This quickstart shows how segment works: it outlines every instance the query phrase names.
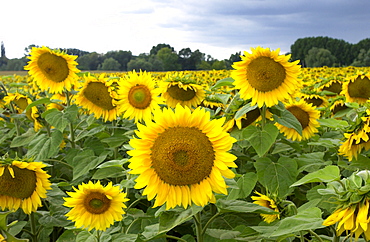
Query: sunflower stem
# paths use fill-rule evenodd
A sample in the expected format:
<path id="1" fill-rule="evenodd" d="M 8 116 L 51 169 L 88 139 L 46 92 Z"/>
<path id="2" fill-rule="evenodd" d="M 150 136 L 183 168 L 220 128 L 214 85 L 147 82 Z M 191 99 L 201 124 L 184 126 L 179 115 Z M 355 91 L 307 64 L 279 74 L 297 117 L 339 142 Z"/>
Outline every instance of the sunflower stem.
<path id="1" fill-rule="evenodd" d="M 38 235 L 36 227 L 36 222 L 35 217 L 33 212 L 31 212 L 30 216 L 29 214 L 29 219 L 31 230 L 32 241 L 35 242 L 39 241 L 38 240 Z"/>
<path id="2" fill-rule="evenodd" d="M 97 242 L 100 242 L 100 238 L 101 238 L 102 231 L 98 230 L 96 231 L 97 233 L 96 234 Z"/>
<path id="3" fill-rule="evenodd" d="M 218 212 L 212 216 L 207 222 L 204 226 L 202 230 L 202 237 L 205 233 L 207 228 L 213 220 L 217 218 L 221 213 Z"/>
<path id="4" fill-rule="evenodd" d="M 70 130 L 70 137 L 71 147 L 74 148 L 76 147 L 75 142 L 75 136 L 74 131 L 73 124 L 70 120 L 69 126 Z M 71 100 L 69 94 L 70 93 L 66 90 L 63 92 L 65 92 L 66 98 L 67 107 L 69 107 L 71 104 Z"/>
<path id="5" fill-rule="evenodd" d="M 165 237 L 171 239 L 175 239 L 175 240 L 183 242 L 187 242 L 187 241 L 183 239 L 176 236 L 168 235 L 166 233 Z"/>
<path id="6" fill-rule="evenodd" d="M 197 242 L 203 242 L 203 228 L 202 228 L 200 212 L 196 214 L 193 217 L 195 222 L 196 234 L 197 238 Z"/>

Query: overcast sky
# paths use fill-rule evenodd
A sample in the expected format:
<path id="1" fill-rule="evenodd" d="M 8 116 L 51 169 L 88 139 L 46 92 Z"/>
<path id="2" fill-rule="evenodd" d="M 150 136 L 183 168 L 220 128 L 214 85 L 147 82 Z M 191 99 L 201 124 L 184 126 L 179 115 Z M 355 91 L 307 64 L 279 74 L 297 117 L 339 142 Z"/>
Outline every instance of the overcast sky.
<path id="1" fill-rule="evenodd" d="M 97 1 L 75 0 L 10 0 L 1 2 L 0 25 L 0 41 L 4 41 L 7 58 L 21 58 L 24 54 L 24 48 L 32 44 L 54 48 L 75 48 L 90 52 L 105 53 L 112 50 L 131 50 L 134 56 L 143 53 L 148 53 L 152 47 L 160 43 L 170 44 L 177 52 L 188 47 L 193 51 L 198 49 L 202 52 L 220 60 L 229 58 L 231 54 L 241 51 L 246 51 L 253 47 L 260 46 L 275 49 L 280 48 L 282 54 L 290 51 L 290 46 L 299 38 L 319 36 L 325 36 L 341 39 L 354 44 L 363 39 L 370 38 L 370 0 L 364 0 L 101 0 Z"/>

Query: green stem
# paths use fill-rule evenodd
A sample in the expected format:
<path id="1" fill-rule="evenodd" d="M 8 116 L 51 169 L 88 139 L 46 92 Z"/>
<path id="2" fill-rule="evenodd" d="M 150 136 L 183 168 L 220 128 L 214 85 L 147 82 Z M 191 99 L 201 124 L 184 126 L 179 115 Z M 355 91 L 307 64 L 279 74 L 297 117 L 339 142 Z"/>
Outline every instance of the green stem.
<path id="1" fill-rule="evenodd" d="M 318 240 L 318 241 L 323 242 L 323 241 L 319 235 L 313 231 L 311 230 L 308 231 Z"/>
<path id="2" fill-rule="evenodd" d="M 29 214 L 29 219 L 31 230 L 32 241 L 35 242 L 39 241 L 38 240 L 38 234 L 36 228 L 36 222 L 35 217 L 33 212 L 31 212 L 30 216 Z"/>
<path id="3" fill-rule="evenodd" d="M 200 212 L 196 214 L 193 217 L 194 219 L 196 232 L 197 242 L 203 242 L 203 230 L 201 222 Z"/>
<path id="4" fill-rule="evenodd" d="M 74 124 L 70 121 L 69 125 L 70 131 L 70 135 L 71 147 L 74 148 L 76 147 L 75 140 L 75 135 L 73 125 Z M 67 106 L 68 108 L 71 104 L 71 100 L 69 94 L 69 92 L 65 90 L 64 93 L 65 91 L 66 99 Z"/>
<path id="5" fill-rule="evenodd" d="M 97 233 L 96 234 L 97 242 L 100 242 L 100 238 L 101 238 L 102 231 L 98 230 L 96 231 Z"/>
<path id="6" fill-rule="evenodd" d="M 165 235 L 165 237 L 170 239 L 174 239 L 178 241 L 184 242 L 188 242 L 187 241 L 181 238 L 175 236 L 169 235 Z"/>
<path id="7" fill-rule="evenodd" d="M 205 233 L 207 228 L 213 220 L 217 218 L 221 213 L 218 212 L 212 216 L 207 222 L 204 226 L 202 230 L 202 237 Z"/>
<path id="8" fill-rule="evenodd" d="M 226 115 L 229 111 L 235 99 L 239 97 L 239 94 L 237 94 L 239 93 L 235 94 L 229 104 L 225 110 L 224 114 L 225 113 Z"/>

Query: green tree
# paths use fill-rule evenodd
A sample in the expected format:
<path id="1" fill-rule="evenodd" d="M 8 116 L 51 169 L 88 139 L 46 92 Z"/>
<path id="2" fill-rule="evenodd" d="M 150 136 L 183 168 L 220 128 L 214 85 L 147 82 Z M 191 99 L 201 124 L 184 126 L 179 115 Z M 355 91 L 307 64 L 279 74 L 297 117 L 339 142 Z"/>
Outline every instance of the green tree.
<path id="1" fill-rule="evenodd" d="M 102 63 L 102 55 L 95 52 L 94 52 L 78 57 L 76 60 L 78 63 L 77 69 L 78 68 L 81 70 L 97 70 L 100 65 L 101 67 Z"/>
<path id="2" fill-rule="evenodd" d="M 217 70 L 222 70 L 226 69 L 226 65 L 225 61 L 214 60 L 211 66 L 212 69 Z"/>
<path id="3" fill-rule="evenodd" d="M 167 47 L 164 47 L 157 52 L 156 56 L 162 61 L 163 65 L 163 69 L 166 71 L 175 71 L 180 70 L 180 66 L 178 62 L 178 56 L 176 52 L 175 52 L 171 49 Z"/>
<path id="4" fill-rule="evenodd" d="M 119 71 L 121 66 L 121 65 L 118 61 L 111 57 L 106 59 L 105 59 L 100 68 L 98 69 L 102 70 Z"/>
<path id="5" fill-rule="evenodd" d="M 155 55 L 157 55 L 158 51 L 162 49 L 162 48 L 166 48 L 166 47 L 170 49 L 173 53 L 175 51 L 173 47 L 172 47 L 168 44 L 163 43 L 161 44 L 157 44 L 157 46 L 153 46 L 152 49 L 151 49 L 149 54 L 152 56 Z"/>
<path id="6" fill-rule="evenodd" d="M 134 58 L 136 59 L 131 59 L 127 65 L 128 71 L 133 71 L 131 70 L 140 71 L 138 70 L 147 71 L 151 71 L 153 69 L 153 65 L 148 61 L 143 58 Z"/>
<path id="7" fill-rule="evenodd" d="M 204 60 L 203 59 L 199 65 L 197 65 L 197 69 L 200 70 L 211 70 L 212 68 L 212 66 L 206 61 Z"/>
<path id="8" fill-rule="evenodd" d="M 5 52 L 5 47 L 3 42 L 1 42 L 1 46 L 0 61 L 0 69 L 2 66 L 6 66 L 8 61 L 8 57 L 7 59 Z"/>
<path id="9" fill-rule="evenodd" d="M 132 59 L 132 52 L 130 51 L 126 51 L 121 50 L 117 51 L 111 51 L 107 52 L 104 56 L 106 58 L 114 58 L 120 65 L 120 70 L 123 71 L 127 71 L 127 66 L 128 62 Z"/>
<path id="10" fill-rule="evenodd" d="M 308 51 L 308 55 L 305 57 L 305 61 L 308 67 L 318 67 L 327 66 L 331 67 L 335 63 L 336 59 L 334 55 L 332 55 L 330 51 L 326 49 L 322 48 L 313 47 Z"/>
<path id="11" fill-rule="evenodd" d="M 357 57 L 351 65 L 353 66 L 360 67 L 370 66 L 370 49 L 369 49 L 366 51 L 365 49 L 361 49 L 360 52 Z"/>

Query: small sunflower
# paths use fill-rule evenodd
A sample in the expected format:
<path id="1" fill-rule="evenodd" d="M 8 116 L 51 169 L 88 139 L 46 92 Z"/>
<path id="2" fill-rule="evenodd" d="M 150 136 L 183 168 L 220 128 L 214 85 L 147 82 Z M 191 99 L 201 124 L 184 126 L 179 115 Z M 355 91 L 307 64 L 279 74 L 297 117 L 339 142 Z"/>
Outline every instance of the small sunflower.
<path id="1" fill-rule="evenodd" d="M 340 111 L 348 109 L 348 108 L 345 104 L 344 100 L 342 99 L 337 99 L 337 100 L 333 102 L 333 103 L 330 107 L 329 109 L 332 113 L 334 115 Z"/>
<path id="2" fill-rule="evenodd" d="M 300 101 L 286 105 L 286 109 L 292 113 L 297 119 L 300 123 L 302 127 L 302 135 L 299 134 L 295 129 L 284 126 L 278 123 L 274 123 L 278 128 L 288 139 L 292 139 L 294 141 L 299 141 L 308 139 L 314 135 L 318 131 L 317 128 L 319 125 L 318 120 L 320 116 L 320 112 L 314 108 L 311 104 L 306 103 L 302 98 Z"/>
<path id="3" fill-rule="evenodd" d="M 252 98 L 251 104 L 252 106 L 256 104 L 261 108 L 264 104 L 268 107 L 274 106 L 280 101 L 290 98 L 290 95 L 296 91 L 299 87 L 297 78 L 300 73 L 300 66 L 296 64 L 300 61 L 289 62 L 290 55 L 279 55 L 279 49 L 272 51 L 268 48 L 256 47 L 258 48 L 251 48 L 252 53 L 244 52 L 244 56 L 240 56 L 242 60 L 234 63 L 232 67 L 236 70 L 232 70 L 231 77 L 235 80 L 233 83 L 236 89 L 240 89 L 240 97 L 246 100 Z"/>
<path id="4" fill-rule="evenodd" d="M 175 108 L 177 104 L 191 108 L 192 107 L 196 107 L 202 102 L 205 97 L 205 92 L 203 87 L 197 84 L 191 79 L 187 77 L 180 77 L 176 76 L 176 77 L 167 76 L 167 79 L 161 83 L 162 94 L 168 107 Z"/>
<path id="5" fill-rule="evenodd" d="M 348 81 L 343 83 L 343 89 L 341 93 L 342 94 L 346 97 L 346 101 L 351 102 L 356 102 L 360 104 L 363 104 L 370 99 L 370 74 L 364 73 L 355 73 L 357 74 L 348 78 Z"/>
<path id="6" fill-rule="evenodd" d="M 149 122 L 145 125 L 138 125 L 137 138 L 131 139 L 129 143 L 134 149 L 127 152 L 131 157 L 129 167 L 132 174 L 139 174 L 135 186 L 137 190 L 145 187 L 143 194 L 150 200 L 156 197 L 154 207 L 166 204 L 167 209 L 173 208 L 177 205 L 186 208 L 193 203 L 199 206 L 204 206 L 209 202 L 215 202 L 214 192 L 227 195 L 227 186 L 223 177 L 232 178 L 236 175 L 228 167 L 236 167 L 234 161 L 236 157 L 228 152 L 236 140 L 223 130 L 224 118 L 210 120 L 210 113 L 198 106 L 192 113 L 188 107 L 183 107 L 178 104 L 174 110 L 166 108 L 154 112 L 154 122 Z"/>
<path id="7" fill-rule="evenodd" d="M 13 160 L 12 162 L 2 163 L 0 166 L 0 206 L 2 210 L 6 209 L 13 210 L 20 208 L 27 214 L 29 214 L 36 211 L 38 207 L 42 207 L 41 198 L 46 198 L 47 190 L 51 189 L 51 184 L 48 179 L 50 176 L 42 168 L 46 167 L 46 165 L 40 162 L 29 162 Z"/>
<path id="8" fill-rule="evenodd" d="M 26 96 L 22 94 L 18 93 L 8 93 L 8 95 L 4 97 L 4 99 L 5 105 L 9 105 L 12 101 L 15 105 L 16 110 L 17 108 L 18 113 L 23 113 L 26 109 L 28 105 L 32 103 L 32 100 Z M 34 124 L 34 130 L 37 131 L 42 127 L 41 123 L 38 120 L 39 115 L 38 110 L 36 106 L 34 106 L 25 112 L 27 118 L 33 122 Z"/>
<path id="9" fill-rule="evenodd" d="M 320 96 L 322 95 L 314 94 L 302 94 L 302 96 L 301 98 L 306 102 L 313 105 L 315 107 L 324 107 L 328 105 L 328 101 L 327 101 L 326 97 Z"/>
<path id="10" fill-rule="evenodd" d="M 342 90 L 342 81 L 335 79 L 334 79 L 327 82 L 320 87 L 320 91 L 327 91 L 332 93 L 334 94 L 326 94 L 326 96 L 334 96 L 340 94 Z"/>
<path id="11" fill-rule="evenodd" d="M 251 196 L 252 200 L 254 200 L 253 204 L 254 203 L 257 204 L 261 206 L 269 208 L 275 211 L 275 212 L 279 212 L 278 206 L 274 200 L 268 196 L 262 194 L 256 191 L 255 193 L 259 196 Z M 280 219 L 280 214 L 260 214 L 264 221 L 268 223 L 270 223 L 276 220 L 276 219 Z"/>
<path id="12" fill-rule="evenodd" d="M 93 114 L 98 119 L 102 117 L 104 121 L 112 121 L 116 119 L 120 114 L 120 110 L 117 104 L 118 98 L 117 94 L 110 85 L 111 83 L 107 80 L 109 79 L 104 77 L 104 73 L 98 77 L 93 76 L 91 75 L 85 76 L 85 84 L 79 91 L 76 95 L 75 100 L 76 104 L 86 109 L 88 114 Z"/>
<path id="13" fill-rule="evenodd" d="M 128 74 L 125 79 L 120 82 L 120 86 L 118 92 L 120 97 L 119 106 L 123 113 L 123 118 L 135 119 L 135 123 L 144 120 L 152 120 L 152 111 L 160 106 L 158 104 L 162 104 L 162 100 L 159 96 L 160 92 L 159 88 L 155 88 L 155 83 L 150 73 L 140 71 L 140 74 L 133 71 Z"/>
<path id="14" fill-rule="evenodd" d="M 74 187 L 75 192 L 66 192 L 70 197 L 64 198 L 65 202 L 63 205 L 72 208 L 65 216 L 70 220 L 74 222 L 76 227 L 81 228 L 88 228 L 88 232 L 93 229 L 104 231 L 112 225 L 116 221 L 122 220 L 122 215 L 125 213 L 123 209 L 127 206 L 123 203 L 127 201 L 126 194 L 125 195 L 118 186 L 113 186 L 111 182 L 106 186 L 101 185 L 99 180 L 96 184 L 90 181 L 87 184 L 83 183 L 76 188 Z"/>
<path id="15" fill-rule="evenodd" d="M 43 91 L 48 91 L 51 93 L 60 93 L 64 90 L 70 91 L 77 81 L 78 77 L 76 73 L 80 72 L 76 67 L 78 63 L 75 60 L 78 56 L 69 55 L 58 50 L 52 50 L 44 46 L 39 48 L 35 47 L 32 48 L 30 53 L 28 65 L 23 68 L 29 71 L 29 75 L 34 78 L 34 80 L 39 87 Z"/>

